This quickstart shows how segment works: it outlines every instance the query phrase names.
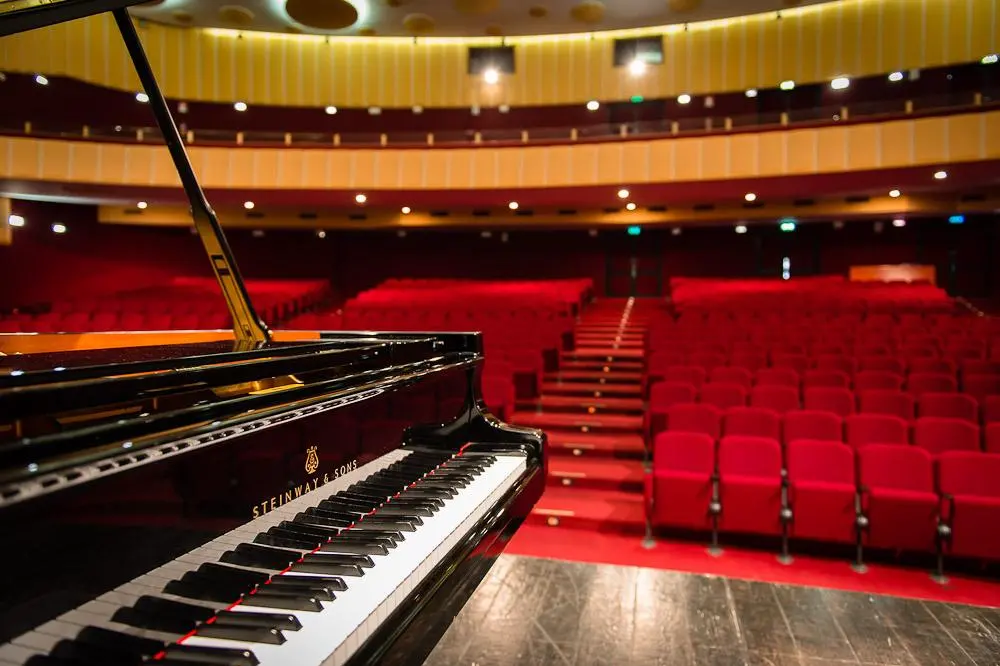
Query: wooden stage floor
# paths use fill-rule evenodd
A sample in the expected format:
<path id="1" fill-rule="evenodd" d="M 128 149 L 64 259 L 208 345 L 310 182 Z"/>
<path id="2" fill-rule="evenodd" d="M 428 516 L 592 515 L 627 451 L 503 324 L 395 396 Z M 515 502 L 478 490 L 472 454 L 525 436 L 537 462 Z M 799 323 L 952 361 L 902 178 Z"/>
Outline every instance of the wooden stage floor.
<path id="1" fill-rule="evenodd" d="M 424 666 L 559 666 L 845 666 L 850 664 L 908 666 L 1000 666 L 1000 609 L 956 605 L 807 587 L 790 586 L 633 567 L 588 564 L 506 555 L 500 558 L 426 662 Z"/>

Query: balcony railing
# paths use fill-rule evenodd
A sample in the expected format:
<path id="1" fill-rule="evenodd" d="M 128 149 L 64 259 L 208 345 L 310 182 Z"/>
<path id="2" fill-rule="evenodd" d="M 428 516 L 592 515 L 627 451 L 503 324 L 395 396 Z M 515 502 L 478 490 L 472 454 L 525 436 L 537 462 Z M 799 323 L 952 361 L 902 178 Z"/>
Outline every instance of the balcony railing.
<path id="1" fill-rule="evenodd" d="M 540 145 L 627 139 L 702 135 L 854 122 L 868 122 L 891 118 L 963 112 L 1000 105 L 1000 87 L 977 92 L 899 100 L 858 102 L 845 106 L 828 106 L 731 116 L 714 115 L 604 124 L 576 127 L 509 128 L 484 130 L 444 130 L 426 133 L 399 131 L 356 133 L 336 133 L 222 130 L 182 128 L 186 143 L 213 146 L 245 146 L 270 147 L 282 145 L 301 148 L 364 147 L 492 146 L 530 144 Z M 0 134 L 106 141 L 122 143 L 162 143 L 162 136 L 156 128 L 119 126 L 49 127 L 27 123 L 18 127 L 0 127 Z"/>

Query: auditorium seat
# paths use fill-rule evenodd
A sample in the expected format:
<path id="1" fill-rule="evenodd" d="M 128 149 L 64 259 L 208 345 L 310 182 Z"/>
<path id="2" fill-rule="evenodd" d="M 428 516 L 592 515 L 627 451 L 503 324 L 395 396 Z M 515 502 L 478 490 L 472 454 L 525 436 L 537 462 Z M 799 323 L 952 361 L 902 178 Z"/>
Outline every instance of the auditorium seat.
<path id="1" fill-rule="evenodd" d="M 800 376 L 798 372 L 791 368 L 763 368 L 756 371 L 755 376 L 755 386 L 783 386 L 792 387 L 797 389 L 800 385 Z"/>
<path id="2" fill-rule="evenodd" d="M 855 412 L 855 401 L 854 394 L 849 390 L 845 388 L 812 387 L 804 389 L 804 406 L 806 410 L 831 412 L 841 417 L 845 417 Z"/>
<path id="3" fill-rule="evenodd" d="M 859 405 L 859 411 L 863 413 L 892 415 L 907 421 L 912 421 L 915 417 L 915 409 L 916 401 L 912 395 L 898 390 L 867 390 L 859 393 L 858 397 Z"/>
<path id="4" fill-rule="evenodd" d="M 910 374 L 942 374 L 952 376 L 956 374 L 956 367 L 954 362 L 950 359 L 934 358 L 911 358 L 909 365 L 909 370 Z"/>
<path id="5" fill-rule="evenodd" d="M 753 373 L 745 367 L 737 367 L 725 366 L 713 368 L 709 376 L 709 381 L 712 383 L 736 384 L 742 386 L 749 391 L 753 382 Z"/>
<path id="6" fill-rule="evenodd" d="M 699 387 L 704 383 L 707 376 L 707 371 L 702 367 L 690 365 L 675 365 L 665 368 L 662 377 L 663 381 L 686 383 Z"/>
<path id="7" fill-rule="evenodd" d="M 981 403 L 982 421 L 985 424 L 1000 422 L 1000 395 L 992 395 L 985 398 Z"/>
<path id="8" fill-rule="evenodd" d="M 803 410 L 786 413 L 783 418 L 783 441 L 786 446 L 798 440 L 808 440 L 829 441 L 843 443 L 843 419 L 839 416 L 830 412 Z"/>
<path id="9" fill-rule="evenodd" d="M 899 376 L 905 375 L 906 369 L 906 364 L 900 359 L 895 357 L 883 356 L 863 356 L 858 359 L 858 370 L 865 372 L 875 372 L 890 373 Z"/>
<path id="10" fill-rule="evenodd" d="M 961 373 L 963 376 L 976 375 L 1000 375 L 1000 361 L 990 360 L 966 360 L 961 363 Z"/>
<path id="11" fill-rule="evenodd" d="M 712 497 L 712 479 L 715 469 L 715 442 L 713 438 L 700 432 L 660 432 L 654 440 L 652 470 L 645 478 L 645 496 L 647 511 L 653 525 L 694 529 L 710 529 L 709 505 Z"/>
<path id="12" fill-rule="evenodd" d="M 943 497 L 943 519 L 949 526 L 951 531 L 948 541 L 948 552 L 953 555 L 988 560 L 1000 560 L 1000 465 L 1000 455 L 974 452 L 949 452 L 941 455 L 938 460 L 938 488 Z"/>
<path id="13" fill-rule="evenodd" d="M 702 433 L 714 438 L 719 438 L 721 427 L 721 410 L 711 405 L 699 403 L 675 404 L 667 409 L 667 427 L 669 431 Z"/>
<path id="14" fill-rule="evenodd" d="M 816 370 L 806 371 L 803 376 L 803 388 L 823 387 L 830 388 L 848 388 L 850 385 L 850 377 L 844 372 L 837 370 Z"/>
<path id="15" fill-rule="evenodd" d="M 735 435 L 723 437 L 719 445 L 719 466 L 721 513 L 719 524 L 722 531 L 777 535 L 781 533 L 782 487 L 782 456 L 781 447 L 777 439 Z"/>
<path id="16" fill-rule="evenodd" d="M 805 440 L 792 440 L 787 446 L 788 476 L 792 517 L 791 535 L 796 538 L 849 543 L 856 541 L 857 534 L 856 491 L 854 456 L 851 449 L 836 442 Z"/>
<path id="17" fill-rule="evenodd" d="M 991 375 L 970 375 L 963 378 L 963 384 L 962 391 L 982 402 L 989 396 L 993 396 L 1000 395 L 1000 375 L 989 374 Z"/>
<path id="18" fill-rule="evenodd" d="M 839 354 L 817 354 L 815 357 L 815 369 L 822 371 L 836 371 L 842 373 L 848 378 L 853 376 L 857 370 L 857 363 L 854 358 Z M 848 386 L 848 383 L 843 386 Z"/>
<path id="19" fill-rule="evenodd" d="M 909 430 L 908 423 L 902 419 L 891 415 L 862 413 L 848 416 L 845 420 L 845 441 L 853 447 L 858 448 L 876 444 L 889 445 L 907 445 L 909 441 Z"/>
<path id="20" fill-rule="evenodd" d="M 806 372 L 809 367 L 809 362 L 808 358 L 805 354 L 795 353 L 777 353 L 772 355 L 772 368 L 790 368 L 800 375 Z"/>
<path id="21" fill-rule="evenodd" d="M 916 446 L 922 448 L 935 455 L 949 451 L 980 451 L 980 427 L 963 419 L 935 417 L 921 417 L 916 420 L 914 428 L 913 441 Z"/>
<path id="22" fill-rule="evenodd" d="M 866 543 L 872 547 L 897 550 L 930 551 L 935 550 L 939 501 L 934 485 L 932 456 L 922 448 L 877 444 L 858 449 L 859 480 L 861 487 L 863 512 L 867 519 Z"/>
<path id="23" fill-rule="evenodd" d="M 747 389 L 738 384 L 718 383 L 709 382 L 703 385 L 700 390 L 700 402 L 712 405 L 723 411 L 731 407 L 745 406 L 747 399 Z"/>
<path id="24" fill-rule="evenodd" d="M 869 390 L 902 390 L 905 379 L 900 375 L 894 373 L 883 371 L 861 371 L 856 374 L 854 380 L 854 390 L 857 392 Z"/>
<path id="25" fill-rule="evenodd" d="M 490 376 L 485 373 L 482 379 L 482 392 L 484 400 L 492 412 L 502 420 L 507 420 L 514 410 L 516 400 L 514 383 L 511 376 Z"/>
<path id="26" fill-rule="evenodd" d="M 776 385 L 757 385 L 751 391 L 749 404 L 754 407 L 769 409 L 781 413 L 801 408 L 798 388 Z"/>
<path id="27" fill-rule="evenodd" d="M 677 404 L 695 403 L 697 395 L 697 389 L 693 384 L 678 382 L 668 382 L 658 381 L 651 385 L 647 413 L 647 424 L 646 434 L 650 439 L 658 433 L 667 429 L 667 414 L 670 407 Z"/>
<path id="28" fill-rule="evenodd" d="M 958 389 L 957 381 L 953 375 L 941 373 L 915 373 L 911 372 L 907 379 L 907 391 L 917 397 L 924 393 L 931 392 L 935 393 L 956 392 Z"/>
<path id="29" fill-rule="evenodd" d="M 722 433 L 726 436 L 749 436 L 769 438 L 776 440 L 780 439 L 781 425 L 781 415 L 775 411 L 767 409 L 752 407 L 736 407 L 728 410 L 724 413 Z"/>
<path id="30" fill-rule="evenodd" d="M 734 352 L 730 356 L 730 366 L 741 368 L 754 372 L 765 369 L 767 365 L 767 360 L 766 353 L 762 352 Z"/>
<path id="31" fill-rule="evenodd" d="M 917 401 L 918 409 L 917 414 L 921 417 L 942 417 L 962 419 L 975 423 L 979 423 L 979 406 L 973 397 L 959 393 L 943 393 L 925 392 L 919 396 Z"/>

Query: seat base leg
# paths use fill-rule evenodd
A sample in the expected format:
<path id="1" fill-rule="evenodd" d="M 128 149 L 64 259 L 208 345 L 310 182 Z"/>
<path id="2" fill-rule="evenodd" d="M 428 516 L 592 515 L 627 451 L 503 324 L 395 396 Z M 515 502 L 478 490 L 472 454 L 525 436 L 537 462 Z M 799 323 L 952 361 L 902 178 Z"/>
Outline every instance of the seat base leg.
<path id="1" fill-rule="evenodd" d="M 643 539 L 641 543 L 643 548 L 649 550 L 653 549 L 656 545 L 656 541 L 651 535 L 647 534 Z"/>
<path id="2" fill-rule="evenodd" d="M 949 584 L 950 580 L 948 576 L 942 573 L 935 572 L 930 575 L 931 580 L 938 584 L 943 586 Z"/>
<path id="3" fill-rule="evenodd" d="M 867 565 L 862 562 L 855 562 L 851 564 L 851 568 L 854 572 L 862 575 L 867 573 L 868 569 Z"/>
<path id="4" fill-rule="evenodd" d="M 794 558 L 790 554 L 786 553 L 782 553 L 777 556 L 776 559 L 779 563 L 786 566 L 790 565 L 794 563 Z"/>

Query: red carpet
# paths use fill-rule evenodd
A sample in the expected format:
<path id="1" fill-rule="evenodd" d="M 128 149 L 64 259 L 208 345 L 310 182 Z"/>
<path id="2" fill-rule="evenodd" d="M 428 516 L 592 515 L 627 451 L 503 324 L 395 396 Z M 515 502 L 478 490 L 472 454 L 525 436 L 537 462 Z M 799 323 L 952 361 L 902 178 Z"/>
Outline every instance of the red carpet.
<path id="1" fill-rule="evenodd" d="M 721 557 L 710 556 L 703 544 L 658 540 L 655 548 L 646 551 L 641 544 L 641 537 L 612 533 L 524 524 L 504 551 L 511 554 L 584 562 L 643 567 L 793 585 L 810 586 L 857 592 L 899 596 L 926 600 L 1000 607 L 1000 583 L 951 576 L 948 584 L 942 586 L 932 580 L 927 571 L 871 563 L 865 575 L 855 573 L 846 561 L 797 556 L 790 566 L 779 564 L 774 553 L 726 547 Z"/>

